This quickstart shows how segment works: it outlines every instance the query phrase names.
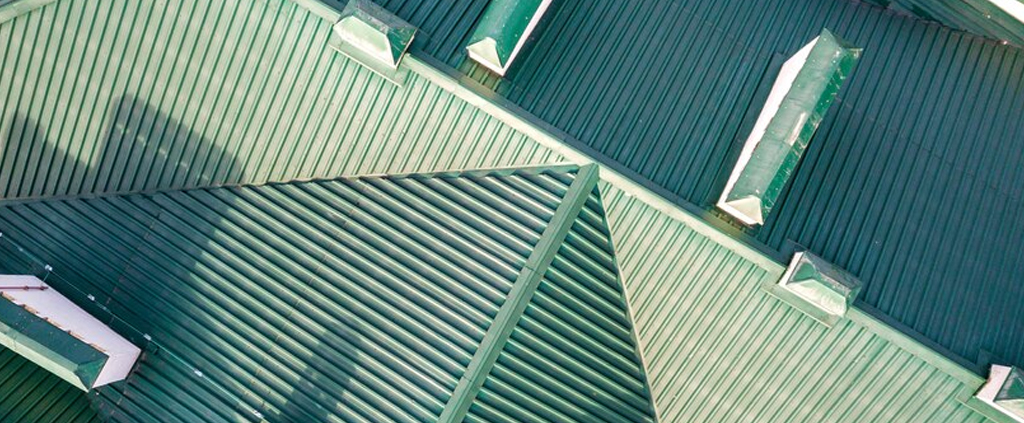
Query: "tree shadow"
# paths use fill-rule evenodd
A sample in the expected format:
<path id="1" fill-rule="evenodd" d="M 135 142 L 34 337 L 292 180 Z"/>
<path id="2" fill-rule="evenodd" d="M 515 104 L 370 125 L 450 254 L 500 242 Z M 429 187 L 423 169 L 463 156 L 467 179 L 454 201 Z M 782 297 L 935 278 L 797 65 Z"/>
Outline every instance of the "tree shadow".
<path id="1" fill-rule="evenodd" d="M 237 160 L 215 143 L 139 97 L 125 96 L 111 103 L 105 139 L 97 146 L 79 146 L 76 153 L 49 140 L 44 126 L 18 112 L 3 135 L 0 163 L 0 273 L 34 273 L 145 351 L 128 379 L 89 392 L 91 403 L 106 421 L 237 421 L 241 420 L 304 421 L 338 420 L 336 400 L 348 389 L 353 371 L 350 360 L 362 347 L 362 337 L 335 316 L 319 322 L 320 331 L 300 324 L 334 304 L 321 294 L 321 303 L 311 305 L 305 298 L 311 295 L 318 263 L 283 264 L 274 256 L 273 221 L 266 221 L 260 234 L 240 221 L 238 209 L 252 206 L 229 193 L 247 188 L 181 190 L 217 184 L 238 172 Z"/>

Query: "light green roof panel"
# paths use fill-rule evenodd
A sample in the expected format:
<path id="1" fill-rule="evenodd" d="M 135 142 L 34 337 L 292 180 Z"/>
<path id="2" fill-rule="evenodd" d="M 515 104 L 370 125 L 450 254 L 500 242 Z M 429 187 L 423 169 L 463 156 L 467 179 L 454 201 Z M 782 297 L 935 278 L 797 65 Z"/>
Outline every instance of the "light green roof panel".
<path id="1" fill-rule="evenodd" d="M 978 386 L 968 385 L 935 364 L 935 352 L 922 359 L 916 350 L 892 342 L 893 335 L 858 321 L 845 320 L 830 329 L 767 293 L 762 287 L 776 283 L 785 269 L 780 265 L 767 268 L 754 264 L 705 235 L 608 185 L 602 187 L 618 259 L 650 381 L 654 403 L 662 421 L 855 422 L 982 422 L 986 418 L 959 401 L 970 396 Z"/>
<path id="2" fill-rule="evenodd" d="M 420 421 L 436 419 L 553 214 L 574 175 L 572 168 L 547 172 L 541 169 L 438 176 L 379 177 L 245 187 L 201 189 L 85 199 L 47 200 L 5 205 L 0 211 L 2 255 L 20 255 L 16 243 L 56 269 L 48 284 L 77 287 L 119 318 L 111 325 L 148 348 L 137 369 L 122 385 L 100 388 L 95 402 L 103 414 L 114 421 L 237 421 L 260 415 L 272 421 Z M 96 305 L 84 298 L 72 298 L 90 308 Z"/>
<path id="3" fill-rule="evenodd" d="M 57 1 L 1 25 L 0 77 L 0 198 L 32 197 L 175 188 L 385 173 L 403 173 L 550 163 L 559 161 L 557 156 L 469 103 L 414 73 L 400 88 L 327 46 L 332 24 L 287 0 L 178 0 L 166 2 L 125 0 L 87 1 Z"/>

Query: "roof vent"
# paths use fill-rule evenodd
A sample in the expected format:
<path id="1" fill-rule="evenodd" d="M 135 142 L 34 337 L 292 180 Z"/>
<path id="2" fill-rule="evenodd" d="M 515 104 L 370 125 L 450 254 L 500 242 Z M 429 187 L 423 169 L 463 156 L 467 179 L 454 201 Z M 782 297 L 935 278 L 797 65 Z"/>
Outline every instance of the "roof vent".
<path id="1" fill-rule="evenodd" d="M 550 4 L 552 0 L 492 0 L 484 12 L 471 36 L 467 50 L 470 58 L 500 75 L 504 76 L 514 60 L 537 25 Z"/>
<path id="2" fill-rule="evenodd" d="M 999 411 L 1019 422 L 1024 423 L 1024 371 L 1016 367 L 996 365 L 992 365 L 990 371 L 988 382 L 980 390 L 975 396 L 980 400 L 994 407 Z"/>
<path id="3" fill-rule="evenodd" d="M 717 206 L 748 225 L 762 224 L 794 170 L 815 131 L 847 76 L 860 56 L 861 50 L 850 46 L 827 30 L 823 32 L 784 63 L 751 133 L 746 141 Z"/>
<path id="4" fill-rule="evenodd" d="M 134 345 L 37 278 L 30 275 L 0 275 L 0 344 L 21 355 L 79 388 L 85 391 L 117 381 L 126 379 L 141 351 Z"/>
<path id="5" fill-rule="evenodd" d="M 828 326 L 832 326 L 845 316 L 862 287 L 860 281 L 844 270 L 809 252 L 803 251 L 795 254 L 787 270 L 778 284 L 780 288 L 773 293 L 794 305 Z"/>
<path id="6" fill-rule="evenodd" d="M 328 42 L 331 47 L 400 86 L 404 82 L 407 71 L 399 66 L 417 32 L 415 27 L 368 0 L 350 0 L 341 13 L 341 17 L 334 25 Z"/>

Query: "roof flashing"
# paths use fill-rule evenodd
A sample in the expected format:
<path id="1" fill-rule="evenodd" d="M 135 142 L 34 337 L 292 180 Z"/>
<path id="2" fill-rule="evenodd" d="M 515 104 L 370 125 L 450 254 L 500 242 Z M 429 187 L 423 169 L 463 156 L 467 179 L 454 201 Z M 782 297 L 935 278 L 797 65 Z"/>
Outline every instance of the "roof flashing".
<path id="1" fill-rule="evenodd" d="M 1012 366 L 992 365 L 988 380 L 975 396 L 979 400 L 993 407 L 998 411 L 1008 417 L 1013 421 L 1024 423 L 1024 370 Z"/>
<path id="2" fill-rule="evenodd" d="M 488 5 L 473 32 L 467 47 L 468 57 L 500 75 L 504 76 L 550 5 L 551 0 L 493 0 Z"/>
<path id="3" fill-rule="evenodd" d="M 785 62 L 732 171 L 717 206 L 747 225 L 763 224 L 797 165 L 814 133 L 860 55 L 861 49 L 852 47 L 826 29 Z"/>
<path id="4" fill-rule="evenodd" d="M 33 275 L 0 275 L 0 343 L 80 389 L 87 391 L 110 383 L 125 379 L 130 372 L 141 350 Z"/>
<path id="5" fill-rule="evenodd" d="M 0 23 L 6 22 L 23 14 L 27 13 L 56 1 L 57 0 L 0 0 Z"/>
<path id="6" fill-rule="evenodd" d="M 334 24 L 328 42 L 331 47 L 396 84 L 402 85 L 408 72 L 400 67 L 402 59 L 407 52 L 416 34 L 416 27 L 400 19 L 381 7 L 367 0 L 350 0 L 341 13 L 339 20 Z"/>
<path id="7" fill-rule="evenodd" d="M 779 282 L 769 290 L 772 294 L 796 307 L 816 320 L 830 327 L 845 318 L 861 288 L 861 282 L 848 272 L 807 251 L 795 253 L 789 266 Z"/>

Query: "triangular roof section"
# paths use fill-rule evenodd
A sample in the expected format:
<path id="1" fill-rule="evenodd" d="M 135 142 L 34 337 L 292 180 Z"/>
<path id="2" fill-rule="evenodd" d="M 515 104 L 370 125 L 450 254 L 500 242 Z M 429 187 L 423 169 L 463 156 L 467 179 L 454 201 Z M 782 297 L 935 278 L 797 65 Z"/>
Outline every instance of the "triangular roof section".
<path id="1" fill-rule="evenodd" d="M 651 409 L 642 368 L 633 339 L 596 192 L 597 167 L 557 167 L 372 177 L 49 200 L 7 202 L 0 210 L 5 255 L 18 255 L 19 248 L 37 255 L 21 262 L 45 262 L 55 269 L 47 281 L 102 316 L 147 351 L 128 381 L 99 389 L 92 400 L 103 416 L 115 421 L 228 421 L 257 418 L 298 421 L 434 421 L 455 403 L 490 400 L 489 384 L 472 385 L 501 375 L 521 392 L 553 392 L 579 398 L 595 386 L 611 393 L 591 400 L 592 406 L 636 409 L 635 421 Z M 527 351 L 528 368 L 507 367 L 510 355 L 520 355 L 524 337 L 547 348 Z M 586 384 L 565 385 L 580 368 L 596 379 Z M 544 403 L 522 403 L 520 409 L 547 413 Z M 601 304 L 588 304 L 579 296 L 605 296 Z M 608 365 L 623 367 L 614 375 L 603 374 Z M 634 392 L 621 394 L 621 377 Z M 559 362 L 578 355 L 573 364 Z"/>
<path id="2" fill-rule="evenodd" d="M 625 287 L 661 421 L 691 421 L 699 415 L 755 415 L 761 420 L 787 421 L 785 416 L 838 416 L 851 421 L 871 419 L 890 421 L 923 409 L 973 422 L 983 418 L 963 405 L 983 380 L 965 367 L 938 354 L 933 348 L 855 308 L 847 321 L 829 331 L 792 307 L 766 296 L 749 282 L 772 283 L 785 269 L 775 260 L 700 217 L 700 210 L 633 171 L 567 139 L 565 134 L 526 118 L 517 106 L 410 55 L 402 62 L 414 72 L 401 90 L 338 55 L 322 51 L 334 12 L 318 0 L 294 0 L 326 18 L 319 20 L 287 1 L 271 12 L 263 2 L 171 2 L 158 13 L 147 3 L 113 0 L 106 2 L 59 2 L 0 30 L 19 40 L 4 54 L 19 65 L 12 80 L 0 80 L 0 91 L 7 92 L 14 83 L 40 92 L 14 93 L 2 119 L 13 121 L 5 161 L 18 159 L 16 167 L 0 166 L 2 196 L 44 197 L 287 180 L 312 177 L 519 165 L 567 160 L 578 164 L 603 160 L 601 187 Z M 295 377 L 292 339 L 274 339 L 259 361 L 247 360 L 235 337 L 216 345 L 235 359 L 224 370 L 207 361 L 185 366 L 196 355 L 175 355 L 167 348 L 148 351 L 142 365 L 161 371 L 138 371 L 155 378 L 132 378 L 124 391 L 102 391 L 97 406 L 118 420 L 166 420 L 210 413 L 212 420 L 266 417 L 253 404 L 285 405 L 305 415 L 338 397 L 311 384 L 290 390 L 282 378 Z M 41 253 L 67 260 L 92 274 L 127 272 L 137 281 L 166 273 L 184 285 L 197 281 L 190 273 L 170 273 L 143 260 L 126 260 L 138 254 L 129 244 L 97 244 L 99 235 L 146 241 L 151 228 L 133 220 L 135 216 L 163 216 L 161 206 L 181 204 L 124 200 L 150 198 L 140 194 L 32 203 L 56 205 L 44 214 L 22 206 L 9 233 L 47 237 L 72 232 L 73 247 L 52 241 Z M 108 17 L 113 6 L 129 6 L 131 13 L 163 16 L 168 26 L 186 25 L 187 31 L 159 31 L 155 19 L 139 19 L 136 26 L 68 25 Z M 188 20 L 182 5 L 210 11 L 213 4 L 248 22 L 260 22 L 258 31 L 231 31 L 232 20 Z M 238 305 L 224 322 L 249 324 L 246 336 L 269 326 L 252 326 L 250 316 L 269 312 L 266 304 L 256 301 Z M 715 357 L 717 352 L 728 352 L 727 335 L 757 347 L 731 359 L 765 359 L 759 369 Z M 160 225 L 163 247 L 192 242 L 196 222 L 177 219 L 176 232 Z M 47 88 L 54 68 L 69 76 L 86 74 L 96 91 L 75 90 L 71 85 Z M 167 58 L 185 59 L 190 65 L 165 73 L 149 61 L 157 45 Z M 122 287 L 128 278 L 106 286 L 128 301 L 150 293 L 145 283 Z M 299 248 L 283 241 L 270 264 L 288 263 Z M 366 414 L 393 398 L 376 396 L 353 410 Z M 214 298 L 178 316 L 186 322 L 204 316 L 200 307 L 218 305 Z M 88 61 L 80 61 L 82 44 L 105 46 Z M 246 381 L 222 377 L 239 369 L 259 369 Z M 218 256 L 195 248 L 182 250 L 196 262 Z M 58 253 L 65 247 L 89 253 L 93 262 Z M 239 46 L 266 46 L 257 58 L 242 53 Z M 116 72 L 94 73 L 95 64 L 121 64 Z M 723 384 L 697 383 L 715 376 L 740 376 Z M 87 202 L 120 198 L 98 209 L 81 208 Z M 487 406 L 487 377 L 474 399 Z M 67 105 L 66 120 L 51 119 L 58 105 Z M 196 43 L 204 43 L 208 56 L 190 56 Z M 695 320 L 729 332 L 698 331 Z M 154 415 L 149 410 L 163 412 L 170 400 L 182 405 L 170 413 Z M 287 55 L 272 53 L 285 43 L 298 47 Z M 103 312 L 111 302 L 101 297 L 93 308 Z M 250 272 L 253 266 L 205 269 Z M 235 253 L 236 244 L 226 244 L 215 253 Z M 714 306 L 729 303 L 733 306 L 714 316 Z M 135 49 L 124 48 L 133 39 L 147 40 Z M 778 391 L 784 391 L 787 403 L 772 402 Z M 276 240 L 277 225 L 260 240 Z M 394 391 L 407 396 L 410 385 L 399 384 Z M 261 86 L 280 86 L 285 91 L 261 92 Z M 156 258 L 162 250 L 150 248 L 140 252 Z M 457 384 L 444 385 L 432 394 L 458 388 Z M 42 45 L 43 35 L 63 42 Z M 758 416 L 757 409 L 770 409 L 774 416 Z M 294 391 L 301 401 L 281 401 Z M 225 323 L 216 322 L 210 331 L 223 331 Z M 209 37 L 210 32 L 232 34 L 227 38 Z M 305 323 L 276 322 L 291 329 Z M 910 397 L 923 401 L 899 408 Z M 169 159 L 154 154 L 167 146 Z M 669 305 L 652 308 L 651 298 Z M 848 396 L 869 388 L 871 395 Z M 40 55 L 44 60 L 15 60 Z M 60 265 L 58 273 L 77 267 Z M 193 336 L 179 329 L 174 336 Z M 819 379 L 832 384 L 820 389 Z"/>

